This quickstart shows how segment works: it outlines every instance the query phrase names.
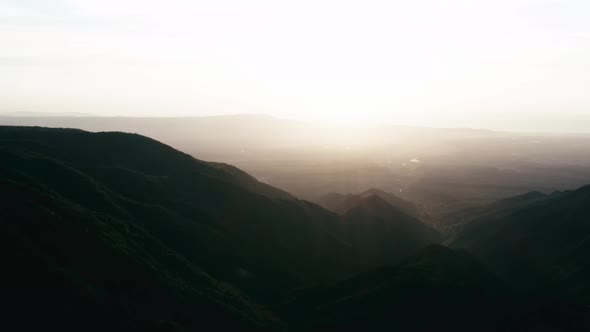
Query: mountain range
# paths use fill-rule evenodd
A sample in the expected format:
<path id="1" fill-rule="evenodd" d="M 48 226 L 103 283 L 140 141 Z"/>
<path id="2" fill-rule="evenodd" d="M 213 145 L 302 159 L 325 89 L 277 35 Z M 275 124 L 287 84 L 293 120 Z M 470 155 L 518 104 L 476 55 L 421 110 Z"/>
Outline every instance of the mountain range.
<path id="1" fill-rule="evenodd" d="M 548 195 L 535 193 L 456 213 L 460 221 L 447 223 L 454 232 L 440 232 L 424 222 L 418 206 L 384 191 L 370 190 L 355 196 L 332 197 L 317 205 L 273 187 L 228 164 L 205 162 L 145 136 L 115 132 L 90 133 L 80 130 L 0 126 L 0 223 L 2 228 L 0 257 L 5 264 L 0 289 L 4 310 L 0 323 L 11 330 L 111 331 L 190 331 L 215 329 L 241 331 L 388 330 L 512 330 L 583 331 L 588 329 L 587 264 L 587 204 L 590 199 L 587 188 Z"/>

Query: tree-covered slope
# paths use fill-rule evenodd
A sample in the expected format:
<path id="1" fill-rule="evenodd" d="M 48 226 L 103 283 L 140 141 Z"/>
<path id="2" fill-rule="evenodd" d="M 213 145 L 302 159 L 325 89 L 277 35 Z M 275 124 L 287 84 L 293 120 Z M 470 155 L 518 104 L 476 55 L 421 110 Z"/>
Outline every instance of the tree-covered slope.
<path id="1" fill-rule="evenodd" d="M 377 266 L 397 264 L 402 259 L 417 252 L 426 246 L 440 241 L 440 234 L 429 226 L 394 207 L 387 201 L 375 194 L 360 198 L 343 216 L 343 235 L 368 266 Z"/>
<path id="2" fill-rule="evenodd" d="M 289 289 L 303 284 L 335 279 L 358 270 L 360 263 L 338 232 L 339 220 L 336 215 L 259 182 L 248 175 L 228 165 L 205 163 L 143 136 L 120 133 L 94 133 L 65 129 L 0 127 L 0 213 L 4 238 L 2 242 L 7 282 L 3 284 L 6 304 L 13 303 L 14 318 L 25 312 L 40 319 L 27 321 L 32 324 L 69 324 L 66 317 L 72 315 L 71 330 L 84 330 L 90 328 L 83 324 L 96 324 L 96 330 L 110 326 L 122 328 L 156 324 L 160 321 L 194 330 L 202 324 L 220 321 L 219 326 L 250 329 L 281 326 L 257 303 L 272 304 Z"/>
<path id="3" fill-rule="evenodd" d="M 486 269 L 467 253 L 433 245 L 408 258 L 398 266 L 380 268 L 365 272 L 355 277 L 333 284 L 298 290 L 284 304 L 283 311 L 289 314 L 301 330 L 310 331 L 492 331 L 584 331 L 590 328 L 590 318 L 587 308 L 558 301 L 521 295 L 512 291 L 497 277 Z"/>
<path id="4" fill-rule="evenodd" d="M 0 127 L 0 260 L 2 264 L 0 299 L 4 309 L 0 318 L 3 330 L 116 331 L 173 331 L 228 330 L 232 331 L 313 330 L 494 330 L 526 329 L 543 331 L 586 330 L 588 313 L 583 307 L 518 295 L 468 254 L 439 246 L 422 247 L 438 239 L 438 234 L 376 192 L 360 197 L 341 216 L 264 184 L 231 165 L 203 162 L 151 139 L 137 135 L 118 133 L 91 133 L 78 130 L 17 127 Z M 587 294 L 587 215 L 588 188 L 574 192 L 504 201 L 490 213 L 480 209 L 456 239 L 456 245 L 463 245 L 507 277 L 520 262 L 527 273 L 543 272 L 542 282 L 556 292 Z"/>
<path id="5" fill-rule="evenodd" d="M 90 210 L 65 198 L 57 193 L 25 178 L 7 180 L 4 176 L 0 181 L 0 259 L 3 265 L 0 290 L 3 310 L 0 325 L 3 330 L 20 331 L 180 331 L 187 330 L 194 331 L 210 327 L 222 329 L 256 331 L 282 329 L 279 320 L 234 287 L 215 279 L 202 269 L 162 243 L 158 238 L 124 218 Z"/>
<path id="6" fill-rule="evenodd" d="M 590 237 L 590 187 L 586 186 L 574 191 L 557 192 L 550 195 L 530 194 L 499 202 L 488 209 L 479 212 L 477 216 L 462 229 L 451 243 L 455 247 L 465 248 L 508 280 L 521 288 L 544 292 L 551 291 L 564 296 L 573 297 L 590 303 L 590 288 L 587 281 L 590 277 L 589 249 Z"/>

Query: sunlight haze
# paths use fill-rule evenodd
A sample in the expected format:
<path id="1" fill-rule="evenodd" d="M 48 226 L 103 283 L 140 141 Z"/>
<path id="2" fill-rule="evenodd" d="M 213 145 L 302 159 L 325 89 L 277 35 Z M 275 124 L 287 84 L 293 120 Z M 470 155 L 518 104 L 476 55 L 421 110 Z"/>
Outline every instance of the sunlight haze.
<path id="1" fill-rule="evenodd" d="M 68 112 L 131 116 L 193 116 L 256 113 L 291 119 L 332 123 L 371 123 L 384 122 L 416 126 L 463 127 L 536 131 L 590 131 L 590 2 L 581 0 L 561 1 L 540 0 L 454 1 L 421 0 L 417 1 L 223 1 L 53 0 L 0 0 L 0 112 Z"/>

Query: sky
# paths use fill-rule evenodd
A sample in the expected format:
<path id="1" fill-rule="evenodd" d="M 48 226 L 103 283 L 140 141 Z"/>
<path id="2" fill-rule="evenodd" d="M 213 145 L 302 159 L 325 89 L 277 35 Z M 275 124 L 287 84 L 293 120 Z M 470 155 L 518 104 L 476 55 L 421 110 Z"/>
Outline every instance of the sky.
<path id="1" fill-rule="evenodd" d="M 0 111 L 68 112 L 131 116 L 192 116 L 251 113 L 268 114 L 285 118 L 332 123 L 388 123 L 441 127 L 469 127 L 512 130 L 554 131 L 590 131 L 590 1 L 584 0 L 437 0 L 387 1 L 305 0 L 291 1 L 269 0 L 192 0 L 0 0 Z"/>

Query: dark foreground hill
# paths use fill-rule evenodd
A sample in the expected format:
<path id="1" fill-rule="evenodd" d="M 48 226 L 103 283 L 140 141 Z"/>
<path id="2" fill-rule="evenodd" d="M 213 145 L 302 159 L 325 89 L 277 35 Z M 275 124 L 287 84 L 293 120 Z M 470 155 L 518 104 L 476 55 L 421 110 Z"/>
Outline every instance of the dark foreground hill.
<path id="1" fill-rule="evenodd" d="M 502 201 L 478 212 L 475 218 L 461 229 L 451 245 L 466 248 L 483 262 L 518 287 L 532 291 L 552 291 L 562 296 L 573 297 L 586 303 L 590 303 L 590 246 L 590 185 L 574 191 L 558 192 L 548 195 L 532 193 Z"/>
<path id="2" fill-rule="evenodd" d="M 434 244 L 406 260 L 398 266 L 381 268 L 363 273 L 353 278 L 328 286 L 320 286 L 295 292 L 284 305 L 283 311 L 288 313 L 302 330 L 311 331 L 513 331 L 585 331 L 590 328 L 590 317 L 586 308 L 557 301 L 515 294 L 498 278 L 484 268 L 468 254 Z"/>
<path id="3" fill-rule="evenodd" d="M 0 181 L 0 259 L 3 265 L 0 288 L 2 308 L 0 329 L 14 331 L 172 331 L 197 330 L 207 327 L 222 329 L 256 331 L 281 329 L 278 320 L 233 286 L 218 281 L 143 229 L 122 218 L 95 212 L 65 199 L 54 192 L 3 177 Z"/>
<path id="4" fill-rule="evenodd" d="M 339 238 L 337 216 L 310 203 L 296 200 L 288 194 L 259 182 L 237 169 L 227 165 L 202 162 L 158 142 L 142 136 L 119 133 L 89 133 L 78 130 L 0 127 L 0 210 L 5 284 L 3 300 L 17 312 L 43 313 L 38 322 L 56 328 L 60 323 L 72 321 L 63 328 L 86 330 L 85 324 L 105 315 L 104 325 L 96 323 L 96 330 L 126 322 L 134 326 L 153 325 L 160 321 L 173 322 L 192 329 L 202 324 L 219 322 L 219 327 L 275 327 L 274 318 L 261 310 L 255 302 L 272 302 L 288 289 L 297 285 L 338 278 L 356 271 L 359 262 L 347 243 Z M 38 321 L 23 319 L 24 326 Z M 228 283 L 241 287 L 240 292 Z"/>

